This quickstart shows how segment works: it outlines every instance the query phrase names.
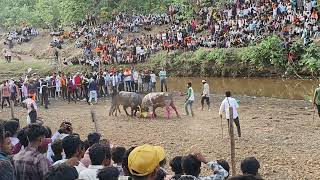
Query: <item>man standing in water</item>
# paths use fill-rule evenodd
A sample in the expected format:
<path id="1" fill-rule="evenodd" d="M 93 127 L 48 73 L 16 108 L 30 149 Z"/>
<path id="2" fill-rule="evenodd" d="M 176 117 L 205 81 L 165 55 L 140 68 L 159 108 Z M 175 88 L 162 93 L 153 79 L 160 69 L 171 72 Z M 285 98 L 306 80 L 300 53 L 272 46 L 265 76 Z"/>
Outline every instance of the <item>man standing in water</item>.
<path id="1" fill-rule="evenodd" d="M 317 108 L 319 117 L 320 117 L 320 85 L 319 83 L 319 87 L 315 89 L 315 91 L 313 101 L 314 106 L 318 107 Z"/>
<path id="2" fill-rule="evenodd" d="M 205 100 L 208 107 L 208 111 L 210 111 L 210 102 L 209 98 L 210 94 L 208 82 L 207 84 L 206 80 L 202 80 L 203 88 L 202 96 L 201 101 L 202 108 L 201 110 L 205 109 L 204 108 L 204 102 Z"/>
<path id="3" fill-rule="evenodd" d="M 228 91 L 226 93 L 226 98 L 222 101 L 219 112 L 220 117 L 222 118 L 222 114 L 225 110 L 226 114 L 226 118 L 228 121 L 229 123 L 230 116 L 229 107 L 232 107 L 233 111 L 233 120 L 235 123 L 237 127 L 238 137 L 241 137 L 241 132 L 239 119 L 237 110 L 239 107 L 238 103 L 237 103 L 236 99 L 235 99 L 231 97 L 231 93 L 232 92 Z"/>

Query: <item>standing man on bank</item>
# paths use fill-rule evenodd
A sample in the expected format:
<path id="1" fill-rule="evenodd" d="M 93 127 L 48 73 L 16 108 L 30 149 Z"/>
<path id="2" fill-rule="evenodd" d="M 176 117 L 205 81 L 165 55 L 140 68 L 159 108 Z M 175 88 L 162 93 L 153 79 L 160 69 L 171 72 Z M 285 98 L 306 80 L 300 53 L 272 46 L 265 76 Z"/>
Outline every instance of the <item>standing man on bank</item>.
<path id="1" fill-rule="evenodd" d="M 167 91 L 167 74 L 165 69 L 163 67 L 162 69 L 159 73 L 160 81 L 161 88 L 161 92 L 163 92 L 163 86 L 165 86 L 166 93 Z"/>
<path id="2" fill-rule="evenodd" d="M 208 111 L 210 111 L 210 101 L 209 97 L 210 95 L 209 86 L 206 80 L 202 80 L 203 88 L 202 96 L 201 101 L 202 110 L 201 108 L 202 111 L 204 108 L 204 102 L 205 100 L 208 107 Z"/>
<path id="3" fill-rule="evenodd" d="M 320 116 L 320 85 L 319 83 L 319 87 L 315 89 L 314 98 L 313 96 L 313 101 L 314 107 L 317 107 L 319 118 Z"/>
<path id="4" fill-rule="evenodd" d="M 237 127 L 238 137 L 241 137 L 241 132 L 239 119 L 237 109 L 239 108 L 239 104 L 237 103 L 236 99 L 235 99 L 231 97 L 231 93 L 232 92 L 228 91 L 226 93 L 226 98 L 222 101 L 219 112 L 220 117 L 222 118 L 222 113 L 225 112 L 226 112 L 226 118 L 228 121 L 229 123 L 230 116 L 229 107 L 232 107 L 233 111 L 233 120 Z"/>

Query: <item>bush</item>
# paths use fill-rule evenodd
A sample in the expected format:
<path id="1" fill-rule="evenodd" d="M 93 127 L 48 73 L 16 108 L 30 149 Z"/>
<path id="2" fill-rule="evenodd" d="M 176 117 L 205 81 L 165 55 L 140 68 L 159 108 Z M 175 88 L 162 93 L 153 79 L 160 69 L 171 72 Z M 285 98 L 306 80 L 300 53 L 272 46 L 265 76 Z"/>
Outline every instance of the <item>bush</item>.
<path id="1" fill-rule="evenodd" d="M 320 46 L 314 43 L 312 43 L 305 49 L 305 53 L 303 54 L 301 59 L 299 63 L 299 65 L 303 67 L 308 71 L 310 72 L 312 76 L 319 75 L 320 65 Z"/>

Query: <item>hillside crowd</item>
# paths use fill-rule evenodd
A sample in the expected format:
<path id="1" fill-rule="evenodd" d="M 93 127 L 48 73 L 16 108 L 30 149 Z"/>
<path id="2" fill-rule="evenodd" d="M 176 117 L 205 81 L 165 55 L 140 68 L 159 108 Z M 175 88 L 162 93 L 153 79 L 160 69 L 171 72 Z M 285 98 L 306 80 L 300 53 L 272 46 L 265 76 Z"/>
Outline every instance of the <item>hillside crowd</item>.
<path id="1" fill-rule="evenodd" d="M 221 9 L 217 9 L 214 7 L 203 7 L 197 14 L 196 18 L 189 21 L 180 21 L 175 17 L 182 12 L 179 8 L 169 6 L 167 14 L 155 14 L 141 15 L 125 13 L 115 14 L 111 21 L 101 24 L 87 20 L 82 22 L 70 32 L 65 32 L 64 37 L 76 39 L 76 47 L 83 49 L 83 57 L 82 62 L 92 66 L 97 66 L 101 62 L 107 64 L 128 64 L 140 62 L 144 62 L 150 55 L 160 50 L 164 50 L 169 51 L 178 49 L 191 50 L 195 50 L 200 47 L 217 48 L 243 47 L 258 42 L 265 37 L 274 34 L 282 36 L 284 46 L 289 47 L 293 40 L 297 38 L 302 38 L 305 45 L 309 44 L 313 38 L 319 38 L 319 27 L 318 20 L 319 13 L 316 0 L 304 0 L 302 5 L 298 4 L 296 0 L 262 0 L 258 2 L 250 1 L 238 1 L 227 5 Z M 148 31 L 166 24 L 166 29 L 153 33 L 148 34 Z M 142 32 L 139 36 L 131 33 Z"/>
<path id="2" fill-rule="evenodd" d="M 228 162 L 224 160 L 218 160 L 208 161 L 201 153 L 197 153 L 181 156 L 177 156 L 170 160 L 166 158 L 166 154 L 165 149 L 161 146 L 155 146 L 147 144 L 132 147 L 128 149 L 124 147 L 115 145 L 109 140 L 104 138 L 98 133 L 94 132 L 89 134 L 85 140 L 81 140 L 80 135 L 74 132 L 72 124 L 68 122 L 61 123 L 60 128 L 52 135 L 51 128 L 35 123 L 30 124 L 21 129 L 18 118 L 6 121 L 0 121 L 0 180 L 73 180 L 77 179 L 88 180 L 163 180 L 169 179 L 174 180 L 222 180 L 226 179 L 235 180 L 253 180 L 262 179 L 258 172 L 260 165 L 257 159 L 253 157 L 245 158 L 241 163 L 241 170 L 244 175 L 229 177 L 229 172 L 230 168 Z M 210 176 L 201 176 L 201 168 L 202 164 L 211 170 Z M 168 160 L 172 173 L 165 169 Z"/>

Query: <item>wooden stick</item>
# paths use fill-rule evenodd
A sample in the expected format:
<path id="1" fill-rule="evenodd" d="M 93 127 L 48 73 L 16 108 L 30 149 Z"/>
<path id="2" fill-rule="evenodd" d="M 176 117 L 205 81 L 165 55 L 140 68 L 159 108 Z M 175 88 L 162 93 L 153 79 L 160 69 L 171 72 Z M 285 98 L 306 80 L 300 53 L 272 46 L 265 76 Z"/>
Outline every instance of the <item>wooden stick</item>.
<path id="1" fill-rule="evenodd" d="M 236 175 L 236 171 L 235 156 L 235 141 L 234 137 L 233 120 L 233 108 L 231 107 L 229 107 L 229 133 L 230 139 L 231 155 L 231 162 L 232 176 L 235 176 Z"/>
<path id="2" fill-rule="evenodd" d="M 97 123 L 96 113 L 92 107 L 91 112 L 91 117 L 94 124 L 95 130 L 95 132 L 99 133 L 98 122 Z"/>
<path id="3" fill-rule="evenodd" d="M 222 117 L 220 117 L 221 121 L 221 126 L 222 138 L 223 140 L 223 122 Z"/>
<path id="4" fill-rule="evenodd" d="M 315 116 L 315 112 L 316 110 L 314 105 L 313 114 L 313 124 L 314 122 Z"/>
<path id="5" fill-rule="evenodd" d="M 16 118 L 14 116 L 14 110 L 13 106 L 14 102 L 13 100 L 11 104 L 10 102 L 11 115 L 11 119 L 12 119 Z"/>

